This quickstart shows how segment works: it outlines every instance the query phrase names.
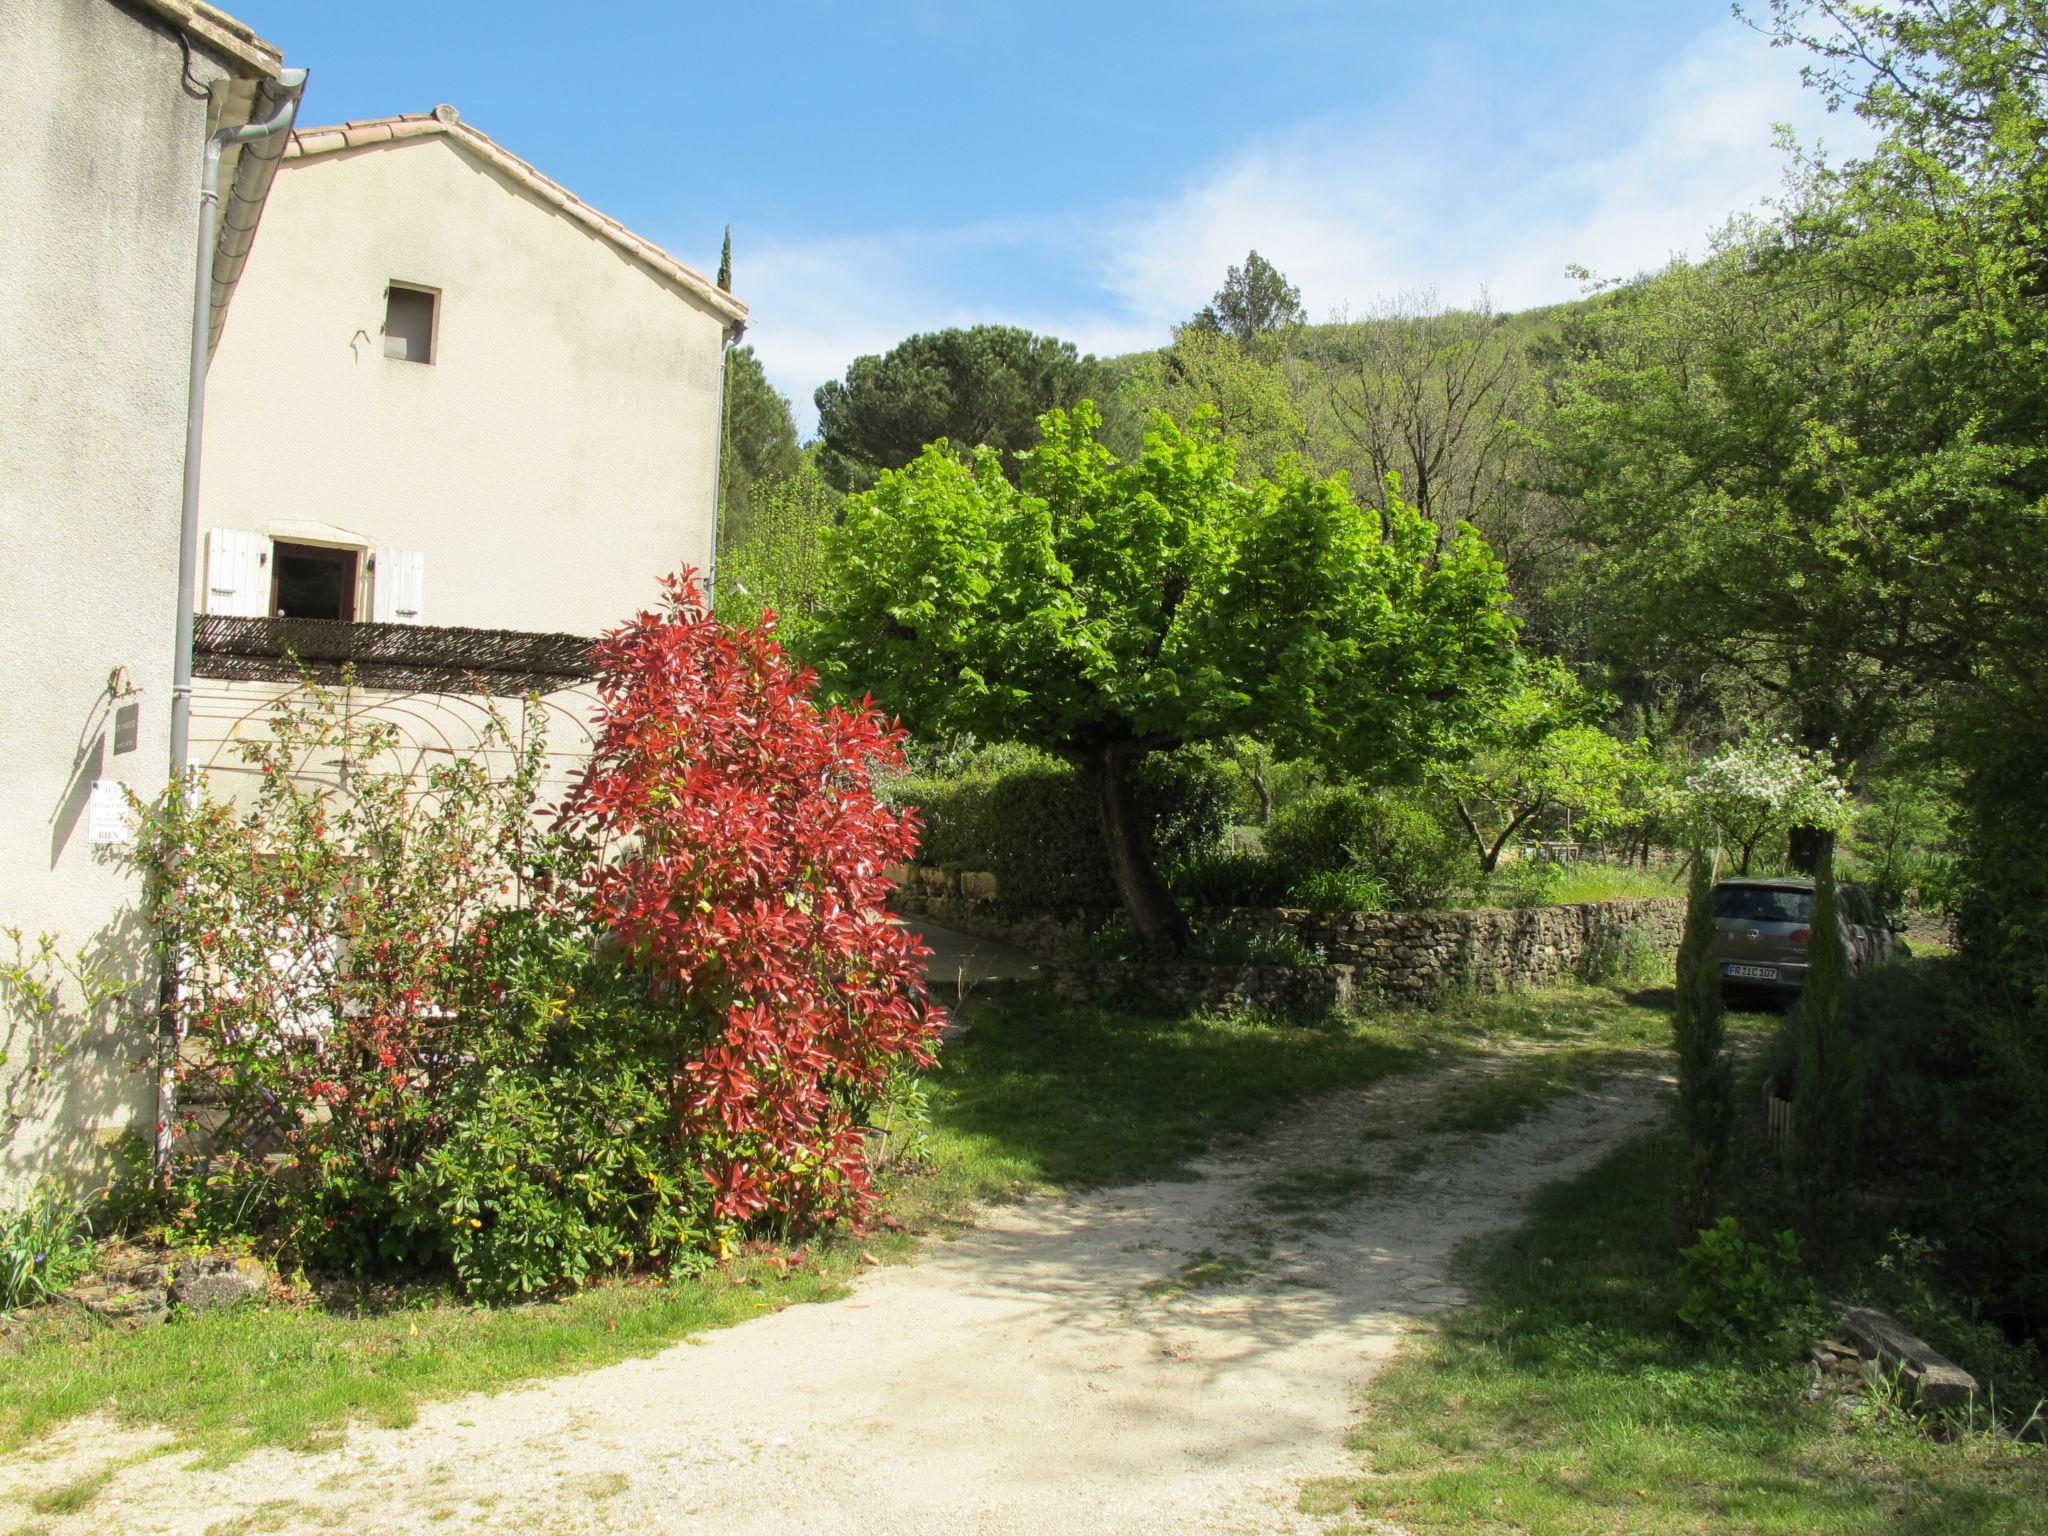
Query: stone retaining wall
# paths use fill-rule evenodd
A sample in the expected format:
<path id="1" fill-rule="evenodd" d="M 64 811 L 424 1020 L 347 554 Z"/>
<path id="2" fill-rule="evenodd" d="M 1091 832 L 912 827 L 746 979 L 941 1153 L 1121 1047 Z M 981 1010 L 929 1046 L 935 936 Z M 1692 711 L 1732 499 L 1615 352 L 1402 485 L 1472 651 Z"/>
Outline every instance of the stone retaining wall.
<path id="1" fill-rule="evenodd" d="M 1112 909 L 1045 911 L 1003 902 L 993 876 L 918 868 L 902 871 L 894 906 L 905 917 L 922 916 L 970 935 L 1008 942 L 1055 964 L 1056 985 L 1068 991 L 1141 985 L 1172 1002 L 1264 1002 L 1274 1006 L 1339 1007 L 1373 995 L 1412 1001 L 1455 986 L 1490 992 L 1583 979 L 1606 970 L 1631 947 L 1645 945 L 1660 957 L 1674 953 L 1684 924 L 1684 901 L 1675 897 L 1527 908 L 1373 913 L 1321 913 L 1295 909 L 1211 909 L 1197 915 L 1204 924 L 1255 934 L 1288 936 L 1318 955 L 1319 964 L 1303 966 L 1133 962 L 1071 963 L 1074 944 L 1116 917 Z"/>

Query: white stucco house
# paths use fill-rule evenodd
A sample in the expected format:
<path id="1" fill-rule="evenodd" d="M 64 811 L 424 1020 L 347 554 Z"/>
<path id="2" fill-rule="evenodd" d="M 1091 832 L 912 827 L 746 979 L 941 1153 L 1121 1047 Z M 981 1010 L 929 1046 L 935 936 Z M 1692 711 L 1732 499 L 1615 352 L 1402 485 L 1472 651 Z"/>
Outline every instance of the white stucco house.
<path id="1" fill-rule="evenodd" d="M 724 348 L 746 321 L 746 308 L 710 281 L 609 218 L 441 106 L 430 113 L 293 131 L 265 217 L 260 254 L 244 275 L 209 378 L 201 516 L 208 542 L 203 612 L 235 615 L 287 615 L 594 635 L 653 600 L 658 575 L 712 558 Z"/>
<path id="2" fill-rule="evenodd" d="M 10 700 L 9 773 L 0 777 L 0 926 L 53 935 L 63 949 L 95 948 L 130 968 L 131 1007 L 105 1009 L 61 1063 L 39 1059 L 9 997 L 0 1003 L 0 1199 L 37 1173 L 89 1169 L 112 1142 L 155 1121 L 151 1005 L 157 986 L 111 808 L 125 787 L 148 800 L 167 785 L 187 429 L 204 401 L 194 592 L 198 637 L 188 763 L 232 781 L 236 745 L 295 675 L 287 647 L 331 675 L 345 658 L 359 663 L 363 708 L 388 711 L 420 753 L 464 750 L 484 696 L 571 688 L 586 639 L 652 602 L 659 575 L 713 560 L 724 352 L 745 326 L 744 305 L 463 122 L 453 110 L 295 131 L 225 149 L 206 303 L 196 307 L 202 151 L 217 130 L 287 121 L 299 79 L 276 48 L 201 0 L 0 0 L 0 61 L 26 101 L 0 166 L 11 226 L 0 256 L 0 585 L 16 638 L 0 651 L 0 682 Z M 565 773 L 580 746 L 581 702 L 555 693 Z"/>
<path id="3" fill-rule="evenodd" d="M 708 571 L 714 558 L 724 353 L 744 330 L 746 307 L 705 277 L 588 204 L 441 105 L 428 113 L 293 130 L 264 220 L 261 255 L 249 264 L 209 375 L 200 512 L 204 541 L 192 757 L 220 782 L 245 772 L 238 747 L 294 672 L 284 648 L 331 680 L 343 656 L 369 688 L 361 703 L 396 725 L 422 765 L 436 753 L 476 750 L 481 701 L 460 673 L 498 694 L 547 693 L 557 780 L 569 777 L 587 745 L 588 698 L 570 685 L 589 639 L 655 601 L 659 577 L 686 565 Z"/>
<path id="4" fill-rule="evenodd" d="M 280 51 L 217 9 L 185 0 L 0 0 L 0 65 L 17 101 L 0 165 L 7 229 L 0 248 L 0 596 L 14 639 L 0 650 L 0 694 L 7 698 L 7 770 L 0 778 L 0 926 L 51 934 L 66 951 L 93 947 L 132 981 L 141 1007 L 154 987 L 143 944 L 124 924 L 133 882 L 94 841 L 96 816 L 127 787 L 151 797 L 168 781 L 167 738 L 203 151 L 210 134 L 268 115 L 282 99 Z M 85 1165 L 151 1107 L 150 1079 L 131 1069 L 137 1042 L 111 1010 L 98 1013 L 64 1059 L 52 1062 L 17 999 L 0 995 L 0 1195 L 41 1168 Z M 229 309 L 283 146 L 282 137 L 227 149 L 220 172 L 234 209 L 213 234 L 209 335 Z M 12 946 L 0 937 L 0 967 L 12 960 Z"/>

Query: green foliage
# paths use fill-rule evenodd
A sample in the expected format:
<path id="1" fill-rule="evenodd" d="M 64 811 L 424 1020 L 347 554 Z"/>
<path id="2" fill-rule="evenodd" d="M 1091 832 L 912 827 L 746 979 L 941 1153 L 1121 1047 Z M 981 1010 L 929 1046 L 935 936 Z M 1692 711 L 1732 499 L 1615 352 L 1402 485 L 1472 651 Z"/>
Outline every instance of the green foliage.
<path id="1" fill-rule="evenodd" d="M 54 1297 L 89 1268 L 92 1254 L 92 1227 L 83 1204 L 46 1179 L 33 1186 L 17 1206 L 0 1208 L 0 1317 L 16 1309 Z"/>
<path id="2" fill-rule="evenodd" d="M 1201 428 L 1186 434 L 1162 418 L 1137 459 L 1121 464 L 1093 438 L 1098 414 L 1088 405 L 1047 415 L 1018 489 L 988 452 L 967 463 L 936 449 L 852 501 L 832 545 L 839 585 L 832 610 L 800 643 L 824 673 L 847 691 L 870 691 L 918 732 L 968 731 L 987 739 L 1026 741 L 1078 761 L 1090 777 L 1126 911 L 1152 944 L 1180 938 L 1158 872 L 1132 851 L 1122 806 L 1134 765 L 1158 750 L 1255 734 L 1290 750 L 1340 742 L 1355 765 L 1417 759 L 1471 713 L 1472 699 L 1506 669 L 1511 633 L 1497 564 L 1470 534 L 1441 547 L 1433 529 L 1392 495 L 1377 515 L 1360 510 L 1341 485 L 1294 470 L 1250 487 L 1236 485 L 1230 450 Z"/>
<path id="3" fill-rule="evenodd" d="M 1224 284 L 1185 329 L 1227 337 L 1238 342 L 1254 341 L 1305 323 L 1306 317 L 1299 289 L 1254 249 L 1249 252 L 1244 264 L 1229 267 Z"/>
<path id="4" fill-rule="evenodd" d="M 1089 789 L 1074 766 L 1030 749 L 1010 746 L 986 749 L 957 764 L 951 777 L 906 777 L 888 786 L 892 801 L 917 807 L 923 820 L 920 859 L 935 866 L 995 872 L 1001 898 L 1027 905 L 1061 907 L 1113 906 L 1118 899 Z M 1217 854 L 1232 788 L 1220 767 L 1190 752 L 1149 757 L 1134 777 L 1134 807 L 1145 849 L 1162 866 L 1194 865 Z"/>
<path id="5" fill-rule="evenodd" d="M 1144 421 L 1157 411 L 1184 422 L 1206 419 L 1232 448 L 1239 475 L 1248 481 L 1273 475 L 1286 457 L 1304 448 L 1306 431 L 1292 378 L 1281 361 L 1258 354 L 1229 335 L 1196 326 L 1182 327 L 1170 348 L 1143 356 L 1134 363 L 1124 385 L 1122 400 Z"/>
<path id="6" fill-rule="evenodd" d="M 752 346 L 743 346 L 727 352 L 721 477 L 723 482 L 719 534 L 720 552 L 742 545 L 755 535 L 763 498 L 770 488 L 795 477 L 804 462 L 788 400 L 772 387 Z"/>
<path id="7" fill-rule="evenodd" d="M 805 454 L 794 471 L 783 478 L 758 481 L 752 485 L 745 534 L 720 563 L 717 604 L 720 617 L 736 623 L 756 622 L 769 610 L 797 629 L 824 606 L 832 583 L 827 541 L 837 519 L 840 498 L 815 467 L 815 455 Z"/>
<path id="8" fill-rule="evenodd" d="M 1266 833 L 1265 847 L 1270 858 L 1298 881 L 1317 874 L 1341 875 L 1370 885 L 1382 893 L 1382 903 L 1420 909 L 1441 906 L 1453 892 L 1472 881 L 1476 868 L 1462 841 L 1421 805 L 1389 794 L 1345 787 L 1317 792 L 1277 815 Z"/>
<path id="9" fill-rule="evenodd" d="M 1021 455 L 1037 442 L 1041 415 L 1071 408 L 1087 398 L 1108 398 L 1112 391 L 1108 369 L 1067 342 L 1011 327 L 984 325 L 913 335 L 884 355 L 857 357 L 842 380 L 827 381 L 815 393 L 825 475 L 839 490 L 856 491 L 873 487 L 880 472 L 904 468 L 941 439 L 962 456 L 984 446 L 996 452 L 1006 472 L 1016 473 Z"/>
<path id="10" fill-rule="evenodd" d="M 1861 1107 L 1859 1071 L 1849 1027 L 1849 959 L 1831 849 L 1825 849 L 1816 874 L 1807 978 L 1791 1022 L 1797 1045 L 1793 1106 L 1792 1164 L 1811 1242 L 1825 1252 L 1839 1225 L 1839 1207 L 1852 1178 Z"/>
<path id="11" fill-rule="evenodd" d="M 1565 887 L 1567 876 L 1565 865 L 1553 859 L 1542 857 L 1523 857 L 1479 875 L 1473 898 L 1479 905 L 1515 909 L 1554 904 Z"/>
<path id="12" fill-rule="evenodd" d="M 1945 856 L 1949 824 L 1955 808 L 1946 775 L 1930 772 L 1917 763 L 1901 766 L 1863 784 L 1860 806 L 1843 850 L 1846 874 L 1872 887 L 1883 912 L 1896 915 L 1915 907 L 1937 907 L 1949 865 Z"/>
<path id="13" fill-rule="evenodd" d="M 1698 1233 L 1714 1220 L 1720 1210 L 1734 1111 L 1733 1071 L 1725 1051 L 1724 1005 L 1720 972 L 1713 958 L 1715 934 L 1712 867 L 1704 850 L 1695 850 L 1692 859 L 1685 925 L 1676 959 L 1675 998 L 1672 1027 L 1677 1079 L 1677 1119 L 1686 1154 L 1685 1175 L 1678 1188 L 1678 1224 L 1681 1234 Z"/>
<path id="14" fill-rule="evenodd" d="M 1788 1230 L 1778 1233 L 1770 1250 L 1746 1241 L 1734 1216 L 1724 1216 L 1699 1234 L 1697 1241 L 1681 1253 L 1686 1291 L 1677 1315 L 1694 1330 L 1727 1345 L 1745 1345 L 1784 1332 L 1802 1307 L 1811 1305 L 1816 1298 L 1810 1281 L 1802 1274 L 1798 1236 Z"/>
<path id="15" fill-rule="evenodd" d="M 2048 1066 L 2044 1066 L 2044 1018 L 1972 961 L 1914 959 L 1857 975 L 1850 988 L 1849 1023 L 1870 1064 L 1856 1165 L 1866 1184 L 1883 1192 L 1885 1220 L 1930 1242 L 1944 1282 L 2018 1337 L 2040 1337 L 2048 1323 L 2048 1168 L 2040 1154 L 2048 1142 Z"/>
<path id="16" fill-rule="evenodd" d="M 575 925 L 520 915 L 508 918 L 489 958 L 495 1006 L 472 1018 L 464 1045 L 482 1070 L 461 1076 L 443 1107 L 452 1129 L 401 1181 L 407 1213 L 431 1248 L 444 1248 L 467 1293 L 483 1300 L 521 1298 L 588 1281 L 630 1263 L 653 1263 L 684 1274 L 705 1262 L 707 1183 L 702 1172 L 674 1157 L 672 1088 L 673 1019 L 651 999 L 645 977 L 616 954 L 593 954 Z"/>
<path id="17" fill-rule="evenodd" d="M 1286 890 L 1286 904 L 1316 911 L 1349 912 L 1382 911 L 1395 905 L 1394 891 L 1382 877 L 1366 874 L 1355 865 L 1337 870 L 1317 869 L 1300 876 Z"/>
<path id="18" fill-rule="evenodd" d="M 1669 1137 L 1636 1140 L 1590 1172 L 1535 1193 L 1526 1225 L 1479 1245 L 1460 1277 L 1472 1303 L 1453 1311 L 1374 1379 L 1369 1410 L 1354 1427 L 1358 1475 L 1309 1485 L 1303 1509 L 1423 1535 L 1698 1536 L 1705 1531 L 1770 1536 L 2032 1536 L 2048 1486 L 2048 1454 L 1982 1435 L 1943 1439 L 1878 1412 L 1850 1416 L 1801 1399 L 1806 1370 L 1791 1348 L 1712 1349 L 1676 1318 L 1680 1274 L 1667 1223 L 1644 1216 L 1668 1208 L 1680 1155 Z"/>
<path id="19" fill-rule="evenodd" d="M 1170 882 L 1175 895 L 1195 908 L 1244 906 L 1265 907 L 1287 904 L 1294 879 L 1288 869 L 1259 852 L 1239 849 L 1216 851 L 1185 860 L 1171 870 Z"/>
<path id="20" fill-rule="evenodd" d="M 1430 774 L 1450 798 L 1472 842 L 1482 870 L 1492 871 L 1518 830 L 1546 813 L 1572 813 L 1589 833 L 1620 826 L 1629 820 L 1625 792 L 1630 782 L 1648 769 L 1642 746 L 1621 742 L 1592 723 L 1606 702 L 1588 693 L 1564 666 L 1551 660 L 1531 660 L 1488 718 L 1449 755 L 1433 765 Z"/>
<path id="21" fill-rule="evenodd" d="M 450 1076 L 476 1063 L 447 1045 L 448 1018 L 487 1006 L 476 947 L 491 913 L 557 867 L 562 845 L 535 825 L 546 738 L 537 702 L 530 705 L 518 739 L 500 716 L 485 717 L 479 751 L 412 772 L 392 724 L 350 708 L 351 679 L 334 691 L 309 682 L 279 700 L 242 750 L 258 789 L 245 805 L 198 778 L 144 810 L 133 855 L 144 876 L 146 912 L 180 975 L 188 1042 L 177 1065 L 182 1086 L 164 1168 L 168 1219 L 266 1233 L 294 1261 L 347 1271 L 436 1256 L 444 1246 L 413 1234 L 396 1175 L 416 1165 L 447 1129 L 441 1103 Z M 307 760 L 348 764 L 346 788 L 298 773 Z"/>
<path id="22" fill-rule="evenodd" d="M 1553 592 L 1569 588 L 1571 552 L 1562 532 L 1566 512 L 1546 489 L 1547 475 L 1529 426 L 1544 410 L 1544 386 L 1531 351 L 1536 329 L 1525 319 L 1495 314 L 1483 298 L 1471 308 L 1445 308 L 1429 293 L 1385 301 L 1356 321 L 1313 329 L 1298 338 L 1296 372 L 1304 375 L 1311 459 L 1325 470 L 1344 469 L 1356 484 L 1380 484 L 1397 475 L 1404 497 L 1448 535 L 1464 522 L 1476 527 L 1503 563 L 1525 638 L 1549 647 L 1584 642 L 1568 627 L 1570 594 L 1561 605 Z"/>

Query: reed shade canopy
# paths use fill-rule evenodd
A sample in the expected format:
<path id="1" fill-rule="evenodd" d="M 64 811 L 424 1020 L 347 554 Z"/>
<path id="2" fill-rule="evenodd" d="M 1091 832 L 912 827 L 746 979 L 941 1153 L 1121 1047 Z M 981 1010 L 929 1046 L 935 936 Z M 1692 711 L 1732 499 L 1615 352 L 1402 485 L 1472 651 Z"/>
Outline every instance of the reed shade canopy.
<path id="1" fill-rule="evenodd" d="M 358 686 L 393 691 L 520 696 L 530 692 L 551 693 L 590 679 L 596 674 L 590 658 L 593 639 L 570 634 L 297 618 L 206 615 L 196 620 L 194 675 L 212 680 L 295 682 L 308 675 L 322 683 L 339 683 L 345 668 L 352 667 Z"/>

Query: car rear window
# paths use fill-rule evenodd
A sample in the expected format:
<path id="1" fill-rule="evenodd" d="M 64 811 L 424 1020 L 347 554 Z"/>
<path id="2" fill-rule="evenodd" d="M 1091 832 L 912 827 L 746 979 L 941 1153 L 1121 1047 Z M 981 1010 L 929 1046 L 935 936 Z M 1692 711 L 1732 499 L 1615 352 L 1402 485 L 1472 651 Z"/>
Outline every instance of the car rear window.
<path id="1" fill-rule="evenodd" d="M 1714 911 L 1717 918 L 1755 921 L 1784 922 L 1804 922 L 1810 920 L 1813 899 L 1810 891 L 1753 886 L 1723 885 L 1714 890 Z"/>

